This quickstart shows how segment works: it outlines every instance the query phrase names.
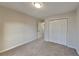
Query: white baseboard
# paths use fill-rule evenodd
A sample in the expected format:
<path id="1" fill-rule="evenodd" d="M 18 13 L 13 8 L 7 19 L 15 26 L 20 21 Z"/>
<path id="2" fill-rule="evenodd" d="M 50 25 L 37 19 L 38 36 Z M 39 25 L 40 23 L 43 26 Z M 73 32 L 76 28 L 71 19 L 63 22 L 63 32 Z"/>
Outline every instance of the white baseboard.
<path id="1" fill-rule="evenodd" d="M 23 42 L 19 44 L 18 44 L 15 46 L 13 46 L 11 47 L 0 51 L 0 53 L 2 53 L 12 49 L 20 46 L 26 44 L 30 43 L 30 42 L 34 40 L 30 40 L 31 41 L 26 42 L 28 41 L 24 42 Z M 33 39 L 35 40 L 37 39 Z"/>

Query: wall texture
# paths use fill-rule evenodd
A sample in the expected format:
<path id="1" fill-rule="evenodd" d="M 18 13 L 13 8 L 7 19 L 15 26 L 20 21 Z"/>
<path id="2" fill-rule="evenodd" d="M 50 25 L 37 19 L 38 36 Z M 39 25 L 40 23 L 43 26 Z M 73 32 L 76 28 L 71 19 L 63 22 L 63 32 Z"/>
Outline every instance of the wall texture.
<path id="1" fill-rule="evenodd" d="M 32 17 L 18 12 L 7 8 L 3 7 L 0 6 L 0 52 L 2 52 L 6 50 L 10 49 L 23 44 L 26 43 L 27 43 L 33 40 L 37 39 L 37 23 L 36 19 Z"/>

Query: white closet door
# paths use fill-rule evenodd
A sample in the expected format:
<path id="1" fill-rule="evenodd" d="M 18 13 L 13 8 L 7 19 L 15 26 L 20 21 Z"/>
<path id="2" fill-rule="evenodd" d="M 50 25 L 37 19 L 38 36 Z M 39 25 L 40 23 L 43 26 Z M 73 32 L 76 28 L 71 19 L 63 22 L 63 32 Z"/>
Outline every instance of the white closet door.
<path id="1" fill-rule="evenodd" d="M 61 19 L 63 20 L 59 20 L 51 21 L 49 23 L 49 41 L 61 44 L 66 45 L 66 38 L 67 26 L 67 20 L 65 19 Z"/>

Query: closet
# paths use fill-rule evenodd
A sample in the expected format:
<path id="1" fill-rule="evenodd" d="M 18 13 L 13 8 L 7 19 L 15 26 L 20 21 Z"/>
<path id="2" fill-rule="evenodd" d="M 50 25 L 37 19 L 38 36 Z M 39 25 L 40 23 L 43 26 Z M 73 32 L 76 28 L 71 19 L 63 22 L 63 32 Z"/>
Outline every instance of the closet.
<path id="1" fill-rule="evenodd" d="M 67 31 L 67 19 L 63 18 L 61 19 L 55 19 L 57 20 L 53 19 L 55 20 L 50 20 L 48 23 L 48 41 L 60 44 L 66 45 L 66 41 Z"/>

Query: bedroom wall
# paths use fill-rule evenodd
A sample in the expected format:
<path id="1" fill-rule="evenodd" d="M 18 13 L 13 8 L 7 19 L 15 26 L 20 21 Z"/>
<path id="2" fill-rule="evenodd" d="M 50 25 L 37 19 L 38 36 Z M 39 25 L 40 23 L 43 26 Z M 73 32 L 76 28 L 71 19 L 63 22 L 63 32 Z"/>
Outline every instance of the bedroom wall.
<path id="1" fill-rule="evenodd" d="M 36 19 L 30 16 L 24 14 L 11 9 L 0 6 L 0 52 L 1 52 L 11 49 L 15 47 L 29 42 L 33 40 L 37 39 L 37 23 Z"/>
<path id="2" fill-rule="evenodd" d="M 77 17 L 76 15 L 77 18 L 76 26 L 77 28 L 76 27 L 77 31 L 76 37 L 77 35 L 76 40 L 76 48 L 79 55 L 79 6 L 76 11 L 76 12 Z"/>

